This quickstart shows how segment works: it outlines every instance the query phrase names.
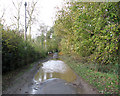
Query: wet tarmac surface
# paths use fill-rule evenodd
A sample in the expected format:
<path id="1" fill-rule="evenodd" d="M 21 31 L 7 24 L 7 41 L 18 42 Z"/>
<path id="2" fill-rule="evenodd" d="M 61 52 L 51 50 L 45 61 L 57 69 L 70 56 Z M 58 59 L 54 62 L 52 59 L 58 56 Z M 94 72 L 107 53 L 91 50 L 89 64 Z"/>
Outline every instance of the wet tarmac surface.
<path id="1" fill-rule="evenodd" d="M 76 93 L 76 89 L 70 85 L 69 86 L 68 82 L 72 82 L 76 79 L 76 75 L 74 73 L 63 61 L 57 60 L 50 60 L 48 61 L 43 63 L 43 66 L 41 67 L 40 68 L 36 74 L 35 73 L 34 82 L 37 84 L 35 84 L 31 94 L 74 94 Z"/>
<path id="2" fill-rule="evenodd" d="M 47 80 L 47 79 L 56 78 L 62 79 L 68 82 L 71 82 L 75 80 L 76 79 L 76 75 L 74 73 L 69 67 L 69 66 L 64 63 L 63 61 L 57 60 L 50 60 L 48 61 L 43 63 L 43 65 L 38 71 L 35 76 L 34 80 L 37 82 L 41 82 Z"/>
<path id="3" fill-rule="evenodd" d="M 21 76 L 20 77 L 15 79 L 12 83 L 14 84 L 8 88 L 3 94 L 96 94 L 96 91 L 93 90 L 92 87 L 88 86 L 88 84 L 87 84 L 80 78 L 74 72 L 69 66 L 62 61 L 60 60 L 54 60 L 50 59 L 42 62 L 38 62 L 38 64 L 35 64 L 32 69 L 27 72 L 26 72 Z M 41 65 L 42 63 L 42 67 Z"/>
<path id="4" fill-rule="evenodd" d="M 37 83 L 34 87 L 30 94 L 76 94 L 77 92 L 75 88 L 68 84 L 65 80 L 54 78 L 53 79 L 49 79 L 41 83 Z"/>

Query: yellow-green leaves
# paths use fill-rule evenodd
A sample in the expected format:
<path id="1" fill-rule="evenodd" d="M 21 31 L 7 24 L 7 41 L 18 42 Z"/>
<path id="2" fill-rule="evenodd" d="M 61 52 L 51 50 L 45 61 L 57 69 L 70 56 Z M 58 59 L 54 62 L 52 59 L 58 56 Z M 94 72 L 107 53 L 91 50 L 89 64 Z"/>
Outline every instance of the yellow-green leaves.
<path id="1" fill-rule="evenodd" d="M 94 3 L 89 3 L 77 2 L 75 3 L 71 3 L 70 2 L 71 6 L 67 7 L 61 11 L 59 11 L 61 15 L 59 15 L 57 20 L 54 26 L 56 35 L 61 37 L 61 40 L 60 45 L 61 43 L 60 49 L 62 49 L 64 53 L 68 52 L 69 53 L 74 52 L 69 49 L 75 50 L 74 51 L 75 53 L 80 55 L 81 56 L 88 57 L 88 55 L 91 59 L 91 61 L 93 60 L 98 63 L 101 64 L 108 64 L 111 62 L 115 63 L 117 61 L 113 61 L 114 58 L 117 58 L 118 44 L 118 36 L 120 35 L 118 22 L 120 21 L 118 11 L 120 10 L 116 7 L 118 6 L 117 3 L 111 3 L 113 2 L 105 3 L 107 2 L 101 3 L 98 2 Z"/>

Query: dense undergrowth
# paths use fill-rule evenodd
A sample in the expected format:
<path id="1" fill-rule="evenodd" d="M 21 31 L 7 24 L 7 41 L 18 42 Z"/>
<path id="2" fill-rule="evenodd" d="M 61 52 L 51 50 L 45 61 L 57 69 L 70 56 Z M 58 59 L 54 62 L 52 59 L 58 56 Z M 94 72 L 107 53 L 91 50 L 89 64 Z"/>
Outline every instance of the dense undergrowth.
<path id="1" fill-rule="evenodd" d="M 34 40 L 24 40 L 24 39 L 23 35 L 17 32 L 15 31 L 17 30 L 4 29 L 4 26 L 2 25 L 0 25 L 0 30 L 2 34 L 2 72 L 4 73 L 9 72 L 18 68 L 22 67 L 31 63 L 41 58 L 42 58 L 46 57 L 47 53 L 47 50 L 42 48 L 39 44 L 34 43 Z"/>

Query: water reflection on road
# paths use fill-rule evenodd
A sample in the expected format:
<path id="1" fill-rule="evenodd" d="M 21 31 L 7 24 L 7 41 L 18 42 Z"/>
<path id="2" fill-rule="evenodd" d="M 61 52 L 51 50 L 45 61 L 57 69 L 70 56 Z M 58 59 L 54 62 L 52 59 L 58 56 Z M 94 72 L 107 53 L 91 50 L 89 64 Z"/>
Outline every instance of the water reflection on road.
<path id="1" fill-rule="evenodd" d="M 35 75 L 34 80 L 35 84 L 33 84 L 31 94 L 41 94 L 45 92 L 46 93 L 50 91 L 50 93 L 53 92 L 54 94 L 53 90 L 56 90 L 56 93 L 60 93 L 61 92 L 65 94 L 66 93 L 71 93 L 69 94 L 75 93 L 75 89 L 72 89 L 72 87 L 64 85 L 67 84 L 64 82 L 71 82 L 75 80 L 76 79 L 76 75 L 74 73 L 70 68 L 70 67 L 63 62 L 64 61 L 58 60 L 49 60 L 49 61 L 42 63 L 42 65 L 39 69 Z M 66 81 L 61 81 L 62 79 Z M 57 86 L 59 87 L 56 87 Z"/>
<path id="2" fill-rule="evenodd" d="M 37 82 L 41 82 L 52 78 L 58 78 L 66 80 L 67 82 L 71 82 L 75 80 L 76 79 L 76 75 L 74 73 L 69 67 L 69 66 L 66 65 L 63 61 L 57 60 L 50 60 L 48 61 L 43 63 L 43 65 L 38 71 L 35 76 L 34 80 Z"/>

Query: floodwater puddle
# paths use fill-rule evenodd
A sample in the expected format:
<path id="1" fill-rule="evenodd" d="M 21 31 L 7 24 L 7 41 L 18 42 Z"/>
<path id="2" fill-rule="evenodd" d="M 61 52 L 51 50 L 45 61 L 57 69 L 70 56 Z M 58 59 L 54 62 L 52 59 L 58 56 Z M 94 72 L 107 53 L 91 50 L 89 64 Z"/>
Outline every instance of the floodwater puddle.
<path id="1" fill-rule="evenodd" d="M 57 78 L 62 79 L 68 82 L 72 82 L 73 81 L 76 79 L 76 76 L 69 66 L 62 61 L 60 60 L 50 60 L 48 61 L 41 64 L 43 64 L 36 74 L 34 78 L 34 79 L 36 82 L 40 82 L 54 78 Z"/>

